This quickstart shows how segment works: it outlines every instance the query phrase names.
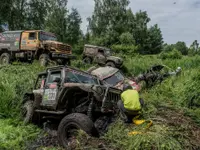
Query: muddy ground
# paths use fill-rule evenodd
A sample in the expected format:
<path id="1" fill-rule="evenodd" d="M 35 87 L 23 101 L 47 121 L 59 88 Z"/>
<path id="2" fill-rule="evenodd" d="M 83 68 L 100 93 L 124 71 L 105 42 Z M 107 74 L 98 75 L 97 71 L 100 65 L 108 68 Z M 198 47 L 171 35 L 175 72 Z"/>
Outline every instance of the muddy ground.
<path id="1" fill-rule="evenodd" d="M 185 116 L 183 111 L 176 110 L 172 108 L 166 107 L 160 107 L 157 112 L 154 119 L 153 117 L 152 119 L 155 125 L 156 124 L 164 124 L 166 125 L 173 130 L 173 137 L 179 138 L 181 137 L 183 138 L 188 142 L 184 143 L 186 148 L 187 148 L 187 146 L 191 148 L 191 144 L 192 145 L 192 149 L 196 150 L 200 150 L 200 127 L 196 125 L 193 120 L 189 117 Z M 45 147 L 46 148 L 56 148 L 56 150 L 63 150 L 59 146 L 57 139 L 57 133 L 55 128 L 48 127 L 43 130 L 43 133 L 39 136 L 37 140 L 31 143 L 27 144 L 27 149 L 32 150 L 41 150 Z M 87 150 L 92 150 L 96 149 L 101 150 L 118 150 L 109 146 L 109 143 L 102 139 L 93 138 L 86 135 L 81 135 L 84 137 L 80 138 L 81 147 L 76 148 L 78 149 Z"/>

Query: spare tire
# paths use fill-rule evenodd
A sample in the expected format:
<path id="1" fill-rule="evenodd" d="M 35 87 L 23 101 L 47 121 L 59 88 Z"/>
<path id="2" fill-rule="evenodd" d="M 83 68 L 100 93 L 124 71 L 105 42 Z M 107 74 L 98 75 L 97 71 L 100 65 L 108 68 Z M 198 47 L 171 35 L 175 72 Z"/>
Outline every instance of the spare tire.
<path id="1" fill-rule="evenodd" d="M 22 107 L 22 115 L 24 124 L 27 124 L 32 122 L 34 111 L 33 101 L 29 100 L 27 102 L 26 101 Z"/>
<path id="2" fill-rule="evenodd" d="M 77 134 L 78 130 L 82 130 L 86 132 L 88 135 L 92 136 L 96 136 L 98 137 L 99 135 L 95 127 L 93 122 L 92 121 L 87 115 L 78 113 L 73 113 L 69 115 L 68 115 L 62 119 L 62 120 L 59 125 L 58 130 L 58 140 L 61 146 L 62 146 L 67 149 L 71 149 L 72 147 L 71 143 L 75 141 L 73 140 L 76 139 Z M 74 144 L 73 146 L 74 149 Z"/>

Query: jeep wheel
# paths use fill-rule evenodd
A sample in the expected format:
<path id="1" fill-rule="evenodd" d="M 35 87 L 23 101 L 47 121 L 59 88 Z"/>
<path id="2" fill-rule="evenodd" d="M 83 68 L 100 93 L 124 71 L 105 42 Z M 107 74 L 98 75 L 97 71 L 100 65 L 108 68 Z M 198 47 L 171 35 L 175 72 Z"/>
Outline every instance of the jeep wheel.
<path id="1" fill-rule="evenodd" d="M 8 53 L 3 53 L 0 57 L 0 64 L 2 65 L 6 65 L 10 64 L 11 58 L 10 54 Z"/>
<path id="2" fill-rule="evenodd" d="M 64 117 L 59 125 L 58 130 L 58 140 L 61 146 L 62 146 L 67 149 L 72 149 L 76 148 L 77 140 L 76 138 L 78 134 L 78 130 L 82 130 L 86 132 L 88 134 L 92 136 L 98 136 L 98 133 L 94 126 L 94 124 L 90 118 L 87 115 L 78 113 L 73 113 L 69 115 L 65 117 Z"/>
<path id="3" fill-rule="evenodd" d="M 109 66 L 115 68 L 116 66 L 114 62 L 108 62 L 107 61 L 106 66 Z"/>
<path id="4" fill-rule="evenodd" d="M 92 63 L 92 59 L 88 57 L 87 57 L 83 59 L 83 62 L 87 64 L 91 64 Z"/>
<path id="5" fill-rule="evenodd" d="M 39 61 L 41 66 L 47 67 L 46 66 L 48 65 L 49 59 L 49 55 L 47 54 L 44 54 L 40 55 Z"/>
<path id="6" fill-rule="evenodd" d="M 33 101 L 30 101 L 30 100 L 26 102 L 22 107 L 22 115 L 24 123 L 25 124 L 31 123 L 32 121 L 34 112 Z"/>

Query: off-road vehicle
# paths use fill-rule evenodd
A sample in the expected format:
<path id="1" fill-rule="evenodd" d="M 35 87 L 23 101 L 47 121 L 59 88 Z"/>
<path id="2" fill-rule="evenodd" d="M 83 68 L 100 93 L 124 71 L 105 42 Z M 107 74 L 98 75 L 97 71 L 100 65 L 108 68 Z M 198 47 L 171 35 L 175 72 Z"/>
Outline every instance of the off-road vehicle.
<path id="1" fill-rule="evenodd" d="M 29 30 L 25 31 L 6 31 L 2 33 L 0 33 L 0 64 L 5 65 L 10 63 L 15 60 L 17 60 L 31 62 L 35 59 L 40 61 L 41 66 L 45 66 L 51 61 L 61 65 L 70 64 L 70 60 L 75 58 L 72 54 L 72 50 L 70 45 L 62 43 L 57 41 L 56 36 L 52 33 L 46 32 L 39 30 Z"/>
<path id="2" fill-rule="evenodd" d="M 88 134 L 94 136 L 98 136 L 105 131 L 109 121 L 114 115 L 117 110 L 117 102 L 120 98 L 121 90 L 116 89 L 108 86 L 102 86 L 99 80 L 95 77 L 86 72 L 74 68 L 63 66 L 56 66 L 58 67 L 48 68 L 44 73 L 39 73 L 34 89 L 31 93 L 26 93 L 24 96 L 22 108 L 22 114 L 24 118 L 24 122 L 27 123 L 33 122 L 38 124 L 48 120 L 59 123 L 58 130 L 58 139 L 61 145 L 66 148 L 70 147 L 74 140 L 79 129 L 84 131 Z"/>
<path id="3" fill-rule="evenodd" d="M 121 90 L 123 89 L 123 86 L 126 82 L 126 84 L 130 84 L 133 88 L 133 89 L 140 90 L 140 86 L 133 80 L 131 78 L 125 77 L 125 76 L 119 69 L 108 66 L 104 67 L 95 67 L 95 66 L 90 68 L 86 71 L 89 73 L 90 73 L 100 79 L 104 85 L 106 85 L 114 87 Z"/>
<path id="4" fill-rule="evenodd" d="M 83 60 L 86 64 L 87 63 L 91 64 L 92 62 L 96 63 L 100 65 L 104 65 L 114 67 L 119 68 L 123 65 L 123 61 L 122 58 L 116 57 L 117 56 L 112 56 L 112 54 L 111 49 L 105 48 L 107 47 L 102 47 L 90 45 L 85 45 L 84 47 L 83 56 Z"/>
<path id="5" fill-rule="evenodd" d="M 175 70 L 171 69 L 168 67 L 164 65 L 153 65 L 143 73 L 139 74 L 138 76 L 132 77 L 126 77 L 119 69 L 107 66 L 105 67 L 98 67 L 94 66 L 88 69 L 87 72 L 97 77 L 101 80 L 104 85 L 108 85 L 119 89 L 122 90 L 123 88 L 124 83 L 128 83 L 129 84 L 135 89 L 139 91 L 140 90 L 143 88 L 151 87 L 157 83 L 160 83 L 165 79 L 170 76 L 172 76 L 177 75 L 181 73 L 181 68 L 179 67 Z"/>

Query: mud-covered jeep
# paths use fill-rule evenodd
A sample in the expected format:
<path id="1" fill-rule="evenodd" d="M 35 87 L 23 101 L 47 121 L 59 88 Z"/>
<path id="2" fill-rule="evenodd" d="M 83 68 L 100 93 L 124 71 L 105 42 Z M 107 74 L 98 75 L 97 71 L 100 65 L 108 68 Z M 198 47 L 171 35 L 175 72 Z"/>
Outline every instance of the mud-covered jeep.
<path id="1" fill-rule="evenodd" d="M 74 140 L 77 134 L 77 130 L 81 129 L 91 136 L 99 136 L 105 129 L 109 121 L 114 115 L 117 108 L 116 104 L 120 97 L 121 90 L 116 89 L 111 87 L 102 86 L 97 78 L 86 72 L 74 68 L 63 66 L 58 66 L 53 68 L 49 68 L 44 72 L 39 74 L 32 93 L 26 93 L 24 96 L 22 108 L 22 114 L 24 118 L 24 123 L 36 123 L 38 124 L 47 121 L 51 121 L 59 123 L 58 130 L 58 140 L 61 145 L 66 148 L 70 147 Z"/>
<path id="2" fill-rule="evenodd" d="M 110 49 L 103 47 L 96 46 L 90 45 L 85 45 L 83 53 L 83 59 L 84 63 L 87 63 L 91 64 L 92 62 L 96 63 L 100 65 L 104 65 L 114 67 L 119 68 L 123 65 L 123 61 L 122 58 L 114 56 L 112 56 L 111 51 Z"/>

